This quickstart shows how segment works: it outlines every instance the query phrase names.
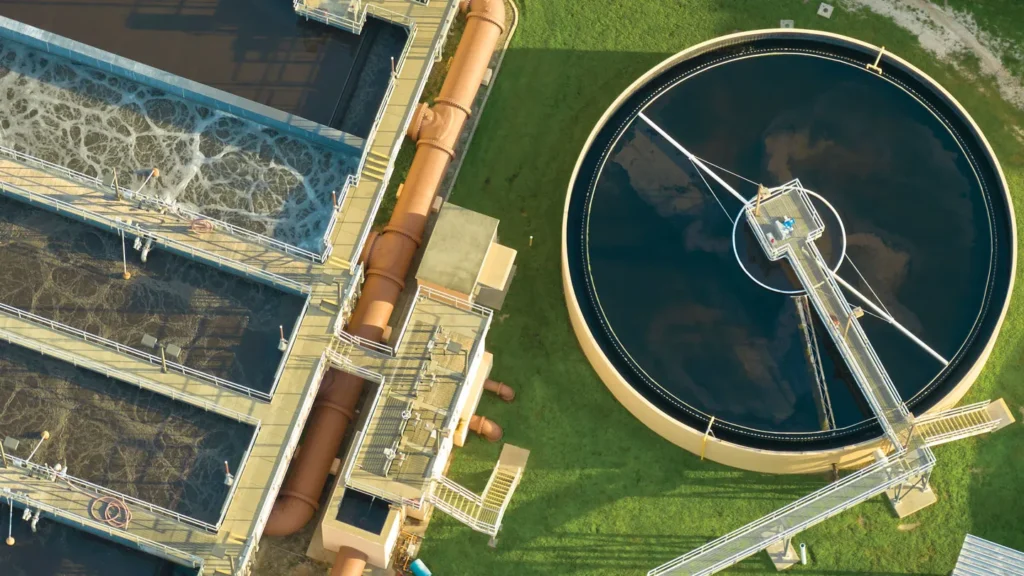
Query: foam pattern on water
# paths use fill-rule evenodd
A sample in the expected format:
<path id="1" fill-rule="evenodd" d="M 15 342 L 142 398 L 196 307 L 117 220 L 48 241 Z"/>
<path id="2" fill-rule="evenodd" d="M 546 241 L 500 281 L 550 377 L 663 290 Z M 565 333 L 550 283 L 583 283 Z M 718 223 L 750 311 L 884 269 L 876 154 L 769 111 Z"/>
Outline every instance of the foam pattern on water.
<path id="1" fill-rule="evenodd" d="M 320 241 L 331 217 L 332 192 L 341 189 L 346 176 L 355 170 L 357 159 L 211 108 L 199 105 L 132 81 L 35 50 L 8 40 L 0 40 L 0 143 L 63 166 L 95 176 L 117 169 L 121 184 L 137 188 L 143 180 L 139 172 L 156 166 L 162 175 L 147 185 L 146 190 L 193 210 L 313 251 L 321 251 Z"/>

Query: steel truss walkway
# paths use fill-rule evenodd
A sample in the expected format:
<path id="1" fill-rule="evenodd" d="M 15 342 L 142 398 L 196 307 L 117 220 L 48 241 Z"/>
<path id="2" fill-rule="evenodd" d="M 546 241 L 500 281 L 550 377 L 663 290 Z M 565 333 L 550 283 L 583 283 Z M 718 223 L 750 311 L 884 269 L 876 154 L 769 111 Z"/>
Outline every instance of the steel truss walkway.
<path id="1" fill-rule="evenodd" d="M 926 489 L 930 471 L 936 463 L 929 446 L 996 429 L 1000 426 L 1000 411 L 989 410 L 986 403 L 970 406 L 922 419 L 919 428 L 895 388 L 857 319 L 858 311 L 848 303 L 814 243 L 824 232 L 824 225 L 799 181 L 795 180 L 772 190 L 760 189 L 756 201 L 747 204 L 744 214 L 760 244 L 771 260 L 787 259 L 862 391 L 893 448 L 891 456 L 877 451 L 875 463 L 821 489 L 771 514 L 650 571 L 647 576 L 658 576 L 682 574 L 703 575 L 711 574 L 735 564 L 761 550 L 779 545 L 788 551 L 793 535 L 888 490 L 894 490 L 894 504 L 914 488 Z"/>

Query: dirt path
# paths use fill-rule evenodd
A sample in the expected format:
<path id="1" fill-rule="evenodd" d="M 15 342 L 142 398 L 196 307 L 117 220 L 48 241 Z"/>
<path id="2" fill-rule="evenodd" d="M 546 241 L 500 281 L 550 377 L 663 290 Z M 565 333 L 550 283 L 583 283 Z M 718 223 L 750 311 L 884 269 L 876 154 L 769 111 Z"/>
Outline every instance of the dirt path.
<path id="1" fill-rule="evenodd" d="M 923 47 L 937 55 L 942 60 L 950 62 L 965 51 L 977 57 L 982 75 L 995 76 L 1002 98 L 1024 110 L 1024 85 L 1008 71 L 997 54 L 979 38 L 979 29 L 970 14 L 954 12 L 926 0 L 845 0 L 846 5 L 852 9 L 863 7 L 890 18 L 896 23 L 917 36 Z"/>

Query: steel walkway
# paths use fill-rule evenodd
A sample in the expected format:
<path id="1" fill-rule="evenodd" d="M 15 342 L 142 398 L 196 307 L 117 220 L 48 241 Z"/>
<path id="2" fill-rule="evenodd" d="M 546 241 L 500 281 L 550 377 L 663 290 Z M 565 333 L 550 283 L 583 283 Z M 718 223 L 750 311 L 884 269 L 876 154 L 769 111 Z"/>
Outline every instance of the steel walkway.
<path id="1" fill-rule="evenodd" d="M 926 480 L 935 463 L 935 458 L 923 436 L 914 434 L 914 422 L 848 303 L 824 262 L 814 242 L 824 232 L 824 224 L 797 180 L 769 191 L 762 190 L 758 201 L 748 204 L 745 216 L 759 242 L 771 260 L 787 259 L 862 391 L 894 449 L 891 456 L 879 458 L 876 463 L 825 487 L 771 514 L 650 571 L 649 576 L 676 574 L 707 575 L 726 568 L 766 548 L 781 543 L 786 549 L 792 536 L 891 488 Z"/>

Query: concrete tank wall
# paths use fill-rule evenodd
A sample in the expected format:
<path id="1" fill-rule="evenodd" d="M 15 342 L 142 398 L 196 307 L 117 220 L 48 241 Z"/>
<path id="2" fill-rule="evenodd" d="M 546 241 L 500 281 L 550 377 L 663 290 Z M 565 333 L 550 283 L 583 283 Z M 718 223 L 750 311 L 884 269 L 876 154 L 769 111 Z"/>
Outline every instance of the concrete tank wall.
<path id="1" fill-rule="evenodd" d="M 705 436 L 705 431 L 688 426 L 666 413 L 642 396 L 619 372 L 603 351 L 591 332 L 574 291 L 567 251 L 566 236 L 572 192 L 583 161 L 601 130 L 623 103 L 655 77 L 682 61 L 715 49 L 744 43 L 761 38 L 809 38 L 870 53 L 878 53 L 879 47 L 847 37 L 825 32 L 784 29 L 770 29 L 732 34 L 701 43 L 666 59 L 634 82 L 609 106 L 586 141 L 569 182 L 562 227 L 562 281 L 572 326 L 583 351 L 606 387 L 634 416 L 663 438 L 691 452 L 723 464 L 752 471 L 772 473 L 808 473 L 828 470 L 834 465 L 843 468 L 856 468 L 872 463 L 872 452 L 876 447 L 889 448 L 889 443 L 882 438 L 831 450 L 797 451 L 775 451 L 754 448 Z M 1017 242 L 1016 222 L 1012 212 L 1013 204 L 1005 177 L 994 152 L 981 131 L 969 114 L 940 84 L 905 60 L 886 51 L 882 63 L 911 73 L 955 111 L 982 145 L 997 174 L 998 183 L 1010 209 L 1012 264 L 1007 294 L 1012 293 L 1016 268 Z M 963 376 L 927 413 L 934 413 L 951 408 L 964 397 L 982 370 L 994 346 L 1010 303 L 1008 296 L 998 313 L 998 317 L 981 352 Z"/>

